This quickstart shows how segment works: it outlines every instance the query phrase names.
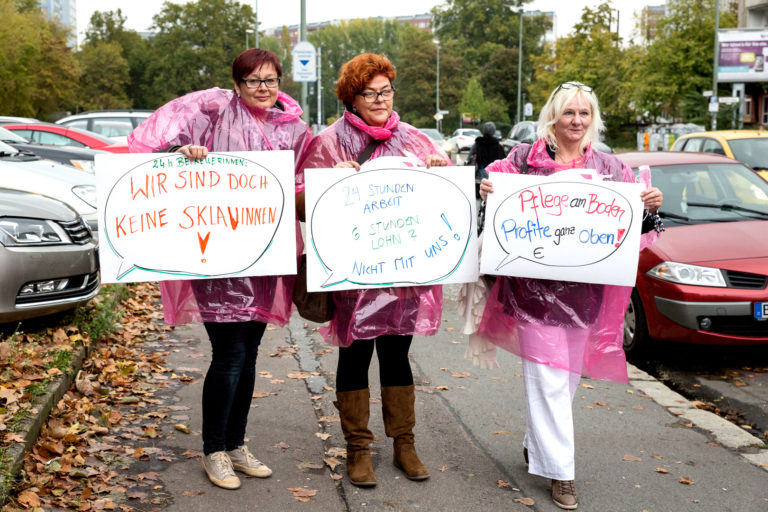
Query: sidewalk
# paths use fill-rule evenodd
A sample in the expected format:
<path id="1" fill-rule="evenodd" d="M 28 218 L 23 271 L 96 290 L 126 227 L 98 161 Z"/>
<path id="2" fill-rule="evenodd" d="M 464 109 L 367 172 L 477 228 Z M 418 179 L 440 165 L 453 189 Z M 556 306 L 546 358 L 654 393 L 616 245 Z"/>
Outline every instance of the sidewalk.
<path id="1" fill-rule="evenodd" d="M 433 511 L 437 512 L 556 511 L 549 497 L 549 481 L 528 474 L 521 454 L 525 420 L 521 362 L 516 356 L 499 351 L 500 370 L 480 370 L 464 359 L 466 342 L 451 294 L 456 291 L 446 286 L 443 322 L 436 337 L 414 339 L 411 351 L 417 394 L 416 441 L 420 456 L 432 473 L 425 482 L 410 482 L 392 464 L 392 442 L 383 435 L 376 359 L 371 366 L 371 429 L 375 434 L 373 462 L 379 484 L 370 490 L 351 486 L 344 473 L 344 441 L 333 400 L 337 350 L 323 343 L 314 325 L 294 316 L 286 328 L 267 327 L 257 363 L 257 380 L 247 433 L 251 450 L 275 472 L 270 479 L 244 479 L 240 490 L 229 491 L 210 485 L 200 466 L 202 385 L 211 352 L 203 327 L 197 323 L 176 328 L 167 338 L 142 343 L 144 350 L 161 353 L 166 360 L 163 372 L 151 374 L 151 382 L 164 388 L 135 406 L 142 422 L 129 424 L 102 439 L 94 438 L 93 449 L 102 451 L 102 478 L 114 469 L 127 476 L 123 490 L 97 485 L 102 495 L 131 510 L 172 512 L 265 511 Z M 710 412 L 702 411 L 645 373 L 630 367 L 630 384 L 583 380 L 573 403 L 576 428 L 576 480 L 581 510 L 608 512 L 727 511 L 768 511 L 768 450 L 754 437 Z M 145 435 L 156 428 L 157 437 Z"/>

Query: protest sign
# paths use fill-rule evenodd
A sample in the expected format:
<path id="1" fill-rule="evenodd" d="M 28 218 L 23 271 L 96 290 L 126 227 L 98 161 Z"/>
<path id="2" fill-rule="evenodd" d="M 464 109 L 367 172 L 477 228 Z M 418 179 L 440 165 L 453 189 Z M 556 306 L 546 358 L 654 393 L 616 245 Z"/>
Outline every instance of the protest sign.
<path id="1" fill-rule="evenodd" d="M 353 169 L 305 169 L 306 190 L 308 291 L 334 290 L 470 282 L 477 280 L 478 272 L 474 188 L 474 169 L 470 167 L 438 167 L 429 169 L 409 167 L 409 159 L 386 157 L 373 160 L 358 172 Z"/>
<path id="2" fill-rule="evenodd" d="M 210 153 L 206 159 L 191 161 L 179 153 L 163 154 L 106 154 L 96 156 L 96 171 L 99 218 L 101 275 L 103 282 L 126 282 L 265 275 L 296 274 L 294 166 L 293 151 Z"/>
<path id="3" fill-rule="evenodd" d="M 492 173 L 489 179 L 493 182 L 494 192 L 488 196 L 486 216 L 487 231 L 484 235 L 481 273 L 593 283 L 633 286 L 636 278 L 643 210 L 640 193 L 644 188 L 642 184 L 601 181 L 595 171 L 574 170 L 546 176 Z"/>

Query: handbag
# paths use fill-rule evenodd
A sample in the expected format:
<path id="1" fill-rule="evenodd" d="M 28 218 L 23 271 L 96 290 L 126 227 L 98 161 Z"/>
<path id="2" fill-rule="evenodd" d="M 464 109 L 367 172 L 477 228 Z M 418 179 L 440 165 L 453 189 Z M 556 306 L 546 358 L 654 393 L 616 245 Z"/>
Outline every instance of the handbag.
<path id="1" fill-rule="evenodd" d="M 307 285 L 307 267 L 306 254 L 302 254 L 297 272 L 297 276 L 293 290 L 292 299 L 300 316 L 305 319 L 318 323 L 323 323 L 329 321 L 333 318 L 335 310 L 335 303 L 333 299 L 332 292 L 308 292 Z M 377 147 L 383 141 L 373 139 L 364 149 L 358 157 L 357 161 L 361 164 L 368 160 Z"/>

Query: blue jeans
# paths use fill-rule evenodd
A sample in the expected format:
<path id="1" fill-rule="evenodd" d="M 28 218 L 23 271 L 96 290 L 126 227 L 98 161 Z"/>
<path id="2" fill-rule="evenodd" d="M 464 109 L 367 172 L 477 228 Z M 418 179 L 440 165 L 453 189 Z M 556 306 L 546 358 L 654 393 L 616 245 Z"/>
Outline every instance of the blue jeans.
<path id="1" fill-rule="evenodd" d="M 212 360 L 205 378 L 203 390 L 203 419 L 202 426 L 203 450 L 205 455 L 219 451 L 232 450 L 244 444 L 245 433 L 255 382 L 255 366 L 260 342 L 266 326 L 264 322 L 248 322 L 204 323 L 212 348 Z"/>

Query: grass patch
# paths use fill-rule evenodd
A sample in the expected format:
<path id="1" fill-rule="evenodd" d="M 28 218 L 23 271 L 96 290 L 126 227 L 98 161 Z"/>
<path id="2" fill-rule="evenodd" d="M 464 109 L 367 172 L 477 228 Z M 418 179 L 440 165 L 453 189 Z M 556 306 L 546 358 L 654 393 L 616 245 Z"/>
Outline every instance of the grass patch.
<path id="1" fill-rule="evenodd" d="M 96 341 L 116 330 L 122 318 L 123 310 L 119 307 L 121 302 L 129 297 L 130 291 L 126 285 L 117 284 L 103 285 L 99 294 L 91 303 L 76 309 L 74 322 L 81 332 L 87 333 L 92 341 Z"/>

